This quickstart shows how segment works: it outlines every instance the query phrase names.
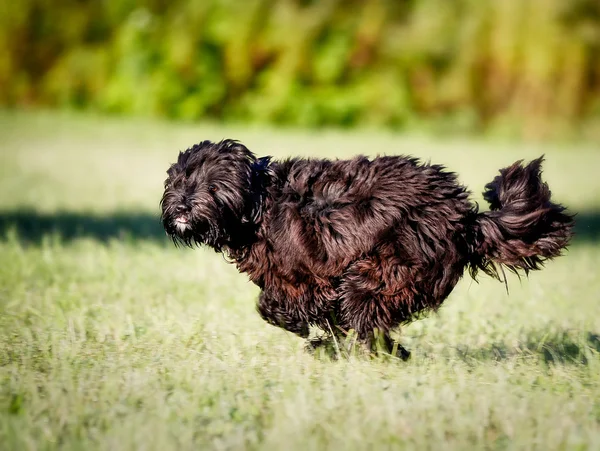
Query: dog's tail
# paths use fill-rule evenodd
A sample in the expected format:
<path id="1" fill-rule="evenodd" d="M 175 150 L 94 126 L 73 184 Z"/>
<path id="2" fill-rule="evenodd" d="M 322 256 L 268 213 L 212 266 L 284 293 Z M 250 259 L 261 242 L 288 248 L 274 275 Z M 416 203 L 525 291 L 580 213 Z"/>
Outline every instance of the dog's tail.
<path id="1" fill-rule="evenodd" d="M 474 233 L 469 241 L 471 258 L 470 267 L 471 274 L 474 278 L 479 270 L 502 281 L 499 272 L 504 267 L 515 273 L 522 269 L 525 273 L 542 268 L 545 260 L 559 256 L 572 237 L 573 217 L 565 212 L 563 206 L 551 202 L 551 193 L 547 185 L 541 178 L 541 167 L 543 156 L 523 166 L 521 160 L 507 168 L 500 170 L 500 175 L 485 187 L 484 198 L 490 205 L 490 211 L 476 214 L 474 227 L 470 230 Z"/>

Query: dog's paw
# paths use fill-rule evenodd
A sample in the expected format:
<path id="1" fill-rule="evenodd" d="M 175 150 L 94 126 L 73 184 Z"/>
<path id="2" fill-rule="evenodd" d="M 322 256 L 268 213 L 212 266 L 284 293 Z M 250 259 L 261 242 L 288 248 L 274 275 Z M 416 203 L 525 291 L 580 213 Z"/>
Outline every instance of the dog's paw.
<path id="1" fill-rule="evenodd" d="M 404 348 L 403 346 L 396 342 L 394 345 L 390 354 L 404 361 L 408 361 L 411 357 L 411 352 Z"/>

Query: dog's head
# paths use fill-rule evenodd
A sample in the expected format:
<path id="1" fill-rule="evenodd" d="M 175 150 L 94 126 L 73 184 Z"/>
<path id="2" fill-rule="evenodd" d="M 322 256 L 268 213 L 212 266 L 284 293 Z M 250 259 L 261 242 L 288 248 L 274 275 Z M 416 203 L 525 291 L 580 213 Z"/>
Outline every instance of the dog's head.
<path id="1" fill-rule="evenodd" d="M 246 147 L 234 140 L 225 140 L 218 143 L 204 141 L 180 153 L 177 162 L 167 170 L 168 177 L 165 182 L 165 190 L 161 201 L 162 223 L 167 233 L 173 240 L 187 245 L 198 244 L 206 244 L 218 250 L 227 245 L 243 224 L 248 222 L 248 204 L 251 196 L 253 163 L 257 160 Z"/>

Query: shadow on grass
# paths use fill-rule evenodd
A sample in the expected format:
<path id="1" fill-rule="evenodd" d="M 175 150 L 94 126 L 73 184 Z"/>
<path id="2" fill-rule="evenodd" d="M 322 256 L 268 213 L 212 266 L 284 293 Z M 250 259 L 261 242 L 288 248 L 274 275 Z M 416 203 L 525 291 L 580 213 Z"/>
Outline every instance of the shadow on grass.
<path id="1" fill-rule="evenodd" d="M 502 342 L 479 348 L 471 348 L 459 346 L 455 349 L 456 355 L 467 363 L 488 360 L 501 361 L 517 357 L 531 357 L 539 359 L 546 363 L 571 364 L 588 364 L 591 359 L 598 359 L 600 352 L 600 334 L 592 332 L 582 332 L 575 334 L 562 331 L 551 333 L 545 333 L 541 330 L 527 334 L 525 339 L 519 342 L 517 346 L 510 346 Z"/>
<path id="2" fill-rule="evenodd" d="M 504 342 L 493 343 L 482 347 L 471 347 L 462 345 L 437 347 L 421 346 L 415 343 L 415 348 L 408 351 L 406 357 L 413 351 L 415 356 L 436 359 L 446 359 L 450 361 L 461 360 L 467 364 L 475 366 L 483 362 L 489 361 L 500 362 L 511 359 L 532 359 L 549 364 L 566 364 L 587 365 L 592 361 L 600 361 L 600 334 L 592 332 L 570 331 L 555 331 L 550 333 L 542 330 L 529 333 L 514 346 Z M 401 362 L 404 358 L 399 358 L 399 353 L 392 357 L 385 351 L 380 354 L 375 353 L 367 354 L 361 348 L 348 350 L 347 345 L 342 343 L 335 343 L 330 339 L 319 342 L 319 347 L 306 346 L 306 350 L 317 357 L 332 360 L 353 356 L 363 358 L 380 358 L 387 359 L 391 357 L 394 361 Z M 399 340 L 402 345 L 402 335 Z"/>
<path id="3" fill-rule="evenodd" d="M 600 211 L 596 210 L 591 210 L 589 211 L 583 211 L 577 214 L 575 218 L 575 241 L 600 241 Z"/>
<path id="4" fill-rule="evenodd" d="M 41 213 L 29 210 L 18 210 L 16 211 L 0 211 L 0 238 L 5 237 L 9 231 L 16 230 L 18 240 L 33 243 L 39 243 L 44 236 L 57 235 L 63 240 L 68 241 L 79 238 L 89 238 L 104 242 L 114 239 L 124 239 L 168 241 L 159 219 L 159 213 L 155 214 L 139 212 L 121 212 L 105 215 L 71 212 L 61 212 L 49 214 Z"/>
<path id="5" fill-rule="evenodd" d="M 89 238 L 104 242 L 111 239 L 166 240 L 165 234 L 159 221 L 159 213 L 154 214 L 145 212 L 119 212 L 102 215 L 74 212 L 40 213 L 33 210 L 10 210 L 0 212 L 0 238 L 5 237 L 9 230 L 15 229 L 19 240 L 34 243 L 40 242 L 44 236 L 54 234 L 67 241 L 78 238 Z M 575 242 L 589 242 L 600 241 L 600 211 L 591 210 L 578 213 L 576 217 Z"/>

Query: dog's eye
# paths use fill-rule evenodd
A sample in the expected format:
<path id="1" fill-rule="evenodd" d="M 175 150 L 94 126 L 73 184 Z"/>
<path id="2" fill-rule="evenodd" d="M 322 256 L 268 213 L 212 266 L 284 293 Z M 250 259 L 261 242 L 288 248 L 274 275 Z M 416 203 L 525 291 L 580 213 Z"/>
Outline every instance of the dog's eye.
<path id="1" fill-rule="evenodd" d="M 208 187 L 208 190 L 212 193 L 216 193 L 218 191 L 218 187 L 216 185 L 212 184 L 211 183 Z"/>

